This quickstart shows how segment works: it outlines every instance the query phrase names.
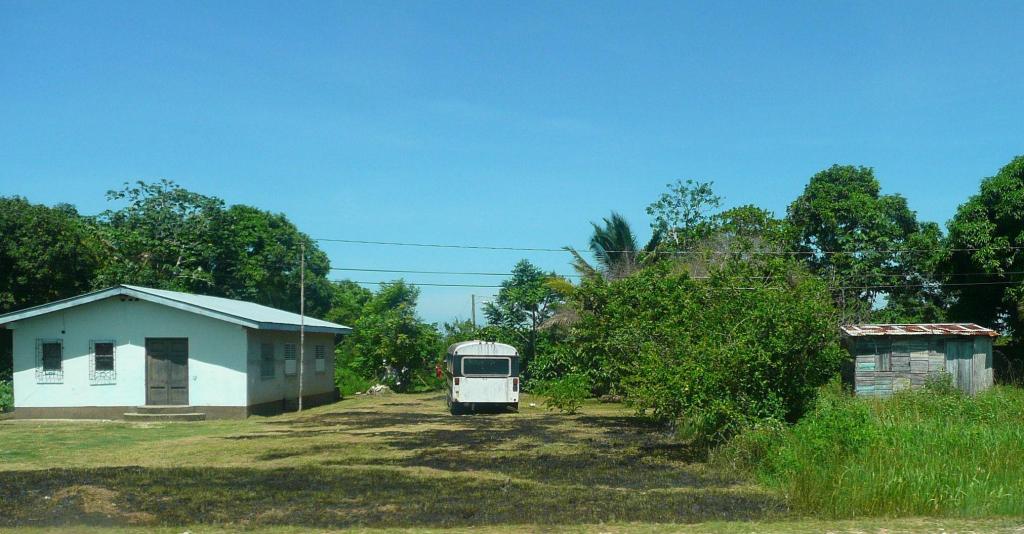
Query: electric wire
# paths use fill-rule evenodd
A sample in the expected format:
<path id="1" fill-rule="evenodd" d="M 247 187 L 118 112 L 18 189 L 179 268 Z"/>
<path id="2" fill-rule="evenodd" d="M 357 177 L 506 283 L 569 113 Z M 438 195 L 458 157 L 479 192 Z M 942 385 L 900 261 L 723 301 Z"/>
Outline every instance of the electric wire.
<path id="1" fill-rule="evenodd" d="M 852 255 L 872 253 L 889 253 L 894 254 L 942 251 L 949 252 L 974 252 L 984 250 L 1002 250 L 1017 251 L 1024 250 L 1024 246 L 1007 246 L 941 248 L 911 248 L 877 249 L 867 248 L 851 250 L 785 250 L 781 251 L 771 250 L 748 251 L 730 250 L 649 251 L 627 250 L 606 250 L 605 253 L 648 253 L 674 255 L 774 255 L 803 255 L 807 256 L 828 255 Z M 571 247 L 552 248 L 548 247 L 527 247 L 430 243 L 360 240 L 329 238 L 314 238 L 313 241 L 353 244 L 455 249 L 509 251 L 538 252 L 555 252 L 568 253 L 572 251 Z M 586 250 L 586 247 L 579 247 L 574 250 Z"/>
<path id="2" fill-rule="evenodd" d="M 441 271 L 394 269 L 366 268 L 333 267 L 329 269 L 335 271 L 411 274 L 470 276 L 511 276 L 515 273 L 507 272 L 485 272 L 463 271 Z M 937 273 L 878 273 L 872 276 L 896 278 L 915 276 L 919 275 L 927 277 L 940 277 L 993 276 L 1024 275 L 1024 271 L 1005 271 L 1000 273 L 986 273 L 982 272 L 941 274 Z M 565 278 L 583 278 L 583 275 L 555 273 L 555 276 Z M 748 279 L 764 279 L 764 275 L 754 277 L 744 277 Z"/>
<path id="3" fill-rule="evenodd" d="M 970 252 L 984 250 L 979 247 L 959 248 L 897 249 L 862 249 L 846 251 L 653 251 L 657 253 L 717 255 L 735 254 L 751 256 L 764 255 L 819 255 L 926 252 L 940 251 L 951 252 Z M 570 248 L 522 247 L 386 241 L 318 238 L 313 241 L 356 244 L 454 249 L 540 252 L 571 252 Z M 1018 285 L 1024 282 L 1019 280 L 999 280 L 995 281 L 949 282 L 931 281 L 901 284 L 872 284 L 828 287 L 833 291 L 899 289 L 938 287 L 961 287 L 1003 285 Z M 339 267 L 331 267 L 331 271 L 458 276 L 512 276 L 513 273 L 478 271 L 434 271 L 428 270 Z M 1024 275 L 1024 271 L 1005 271 L 1000 273 L 950 273 L 946 274 L 928 273 L 877 273 L 882 277 L 907 278 L 915 276 L 937 277 L 943 279 L 955 277 L 1003 277 L 1011 275 Z M 405 282 L 412 286 L 439 287 L 500 288 L 503 285 L 456 283 Z M 1022 246 L 998 246 L 984 248 L 988 250 L 1024 250 Z M 353 281 L 365 285 L 380 285 L 388 282 Z M 555 276 L 566 278 L 583 278 L 582 275 L 556 274 Z M 744 277 L 749 280 L 769 280 L 770 276 Z M 729 289 L 754 290 L 759 287 L 718 288 Z M 630 249 L 629 251 L 604 251 L 610 253 L 638 252 Z M 693 277 L 698 280 L 708 277 Z"/>

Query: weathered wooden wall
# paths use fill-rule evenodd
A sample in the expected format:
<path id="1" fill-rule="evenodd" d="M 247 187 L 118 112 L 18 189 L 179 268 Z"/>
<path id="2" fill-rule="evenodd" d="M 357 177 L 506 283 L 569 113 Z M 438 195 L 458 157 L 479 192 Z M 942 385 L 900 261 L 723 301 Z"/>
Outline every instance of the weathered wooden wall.
<path id="1" fill-rule="evenodd" d="M 930 375 L 946 371 L 952 375 L 956 384 L 969 393 L 975 393 L 992 386 L 992 340 L 986 337 L 951 339 L 938 336 L 892 337 L 877 336 L 848 339 L 848 346 L 854 358 L 854 387 L 857 395 L 874 396 L 889 396 L 895 391 L 923 386 Z M 958 352 L 947 357 L 947 339 L 950 351 Z M 962 357 L 959 352 L 966 352 Z"/>

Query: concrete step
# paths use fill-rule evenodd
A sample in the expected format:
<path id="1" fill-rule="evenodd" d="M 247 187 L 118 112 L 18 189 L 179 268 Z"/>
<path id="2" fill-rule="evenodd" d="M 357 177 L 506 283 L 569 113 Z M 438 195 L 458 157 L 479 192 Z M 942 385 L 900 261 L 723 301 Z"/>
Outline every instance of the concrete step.
<path id="1" fill-rule="evenodd" d="M 196 413 L 195 407 L 184 405 L 148 405 L 144 406 L 136 406 L 133 413 L 144 414 L 181 414 Z"/>
<path id="2" fill-rule="evenodd" d="M 125 421 L 140 422 L 176 422 L 199 421 L 203 421 L 207 418 L 205 413 L 127 413 L 123 414 Z"/>

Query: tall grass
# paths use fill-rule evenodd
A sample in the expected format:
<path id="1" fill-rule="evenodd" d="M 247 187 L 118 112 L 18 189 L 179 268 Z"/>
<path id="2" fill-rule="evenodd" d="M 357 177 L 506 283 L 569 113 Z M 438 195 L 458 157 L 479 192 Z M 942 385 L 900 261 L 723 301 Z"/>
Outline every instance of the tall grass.
<path id="1" fill-rule="evenodd" d="M 813 411 L 791 429 L 769 432 L 760 429 L 742 437 L 726 449 L 731 457 L 744 459 L 766 485 L 783 491 L 794 511 L 831 517 L 932 515 L 964 517 L 1003 515 L 1024 515 L 1024 390 L 1000 386 L 973 397 L 942 387 L 902 392 L 888 399 L 856 399 L 836 385 L 824 388 Z M 736 451 L 752 451 L 746 457 Z"/>

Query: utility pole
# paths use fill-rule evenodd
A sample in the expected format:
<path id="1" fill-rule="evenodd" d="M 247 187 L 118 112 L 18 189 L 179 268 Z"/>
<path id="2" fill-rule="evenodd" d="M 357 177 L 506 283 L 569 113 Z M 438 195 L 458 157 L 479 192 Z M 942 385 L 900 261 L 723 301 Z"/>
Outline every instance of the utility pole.
<path id="1" fill-rule="evenodd" d="M 305 244 L 301 242 L 300 247 L 300 334 L 298 372 L 299 377 L 298 406 L 298 411 L 301 412 L 303 408 L 303 389 L 304 367 L 304 303 L 304 290 L 305 286 L 304 282 L 305 266 Z"/>
<path id="2" fill-rule="evenodd" d="M 476 327 L 476 307 L 475 294 L 471 294 L 471 311 L 472 323 L 474 330 Z"/>

